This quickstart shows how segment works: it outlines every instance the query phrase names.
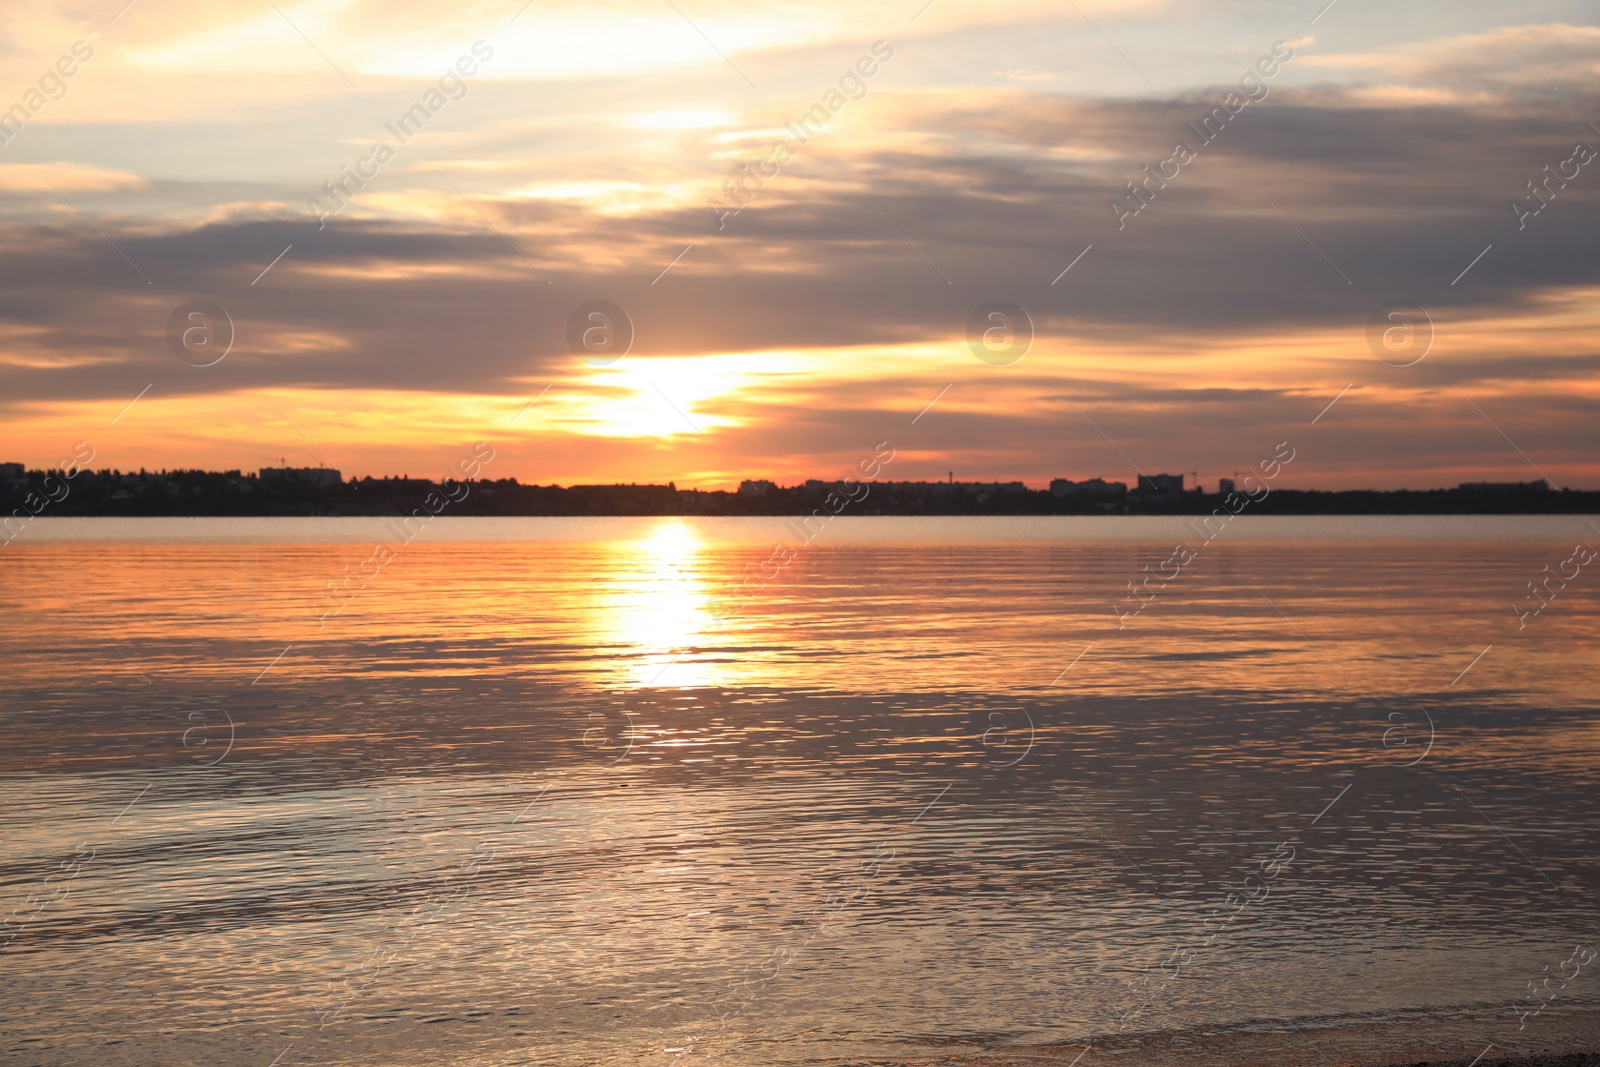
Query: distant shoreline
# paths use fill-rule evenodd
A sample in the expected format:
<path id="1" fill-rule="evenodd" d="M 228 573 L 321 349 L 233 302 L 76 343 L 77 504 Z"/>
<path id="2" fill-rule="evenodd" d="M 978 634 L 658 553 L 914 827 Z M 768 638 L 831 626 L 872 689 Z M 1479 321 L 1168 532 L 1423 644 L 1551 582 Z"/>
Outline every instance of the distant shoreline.
<path id="1" fill-rule="evenodd" d="M 109 517 L 426 517 L 432 515 L 527 517 L 586 516 L 764 516 L 803 520 L 810 516 L 1037 516 L 1136 515 L 1140 516 L 1325 515 L 1524 515 L 1600 513 L 1600 491 L 1550 489 L 1544 482 L 1464 485 L 1451 489 L 1322 491 L 1258 486 L 1260 492 L 1157 491 L 1115 483 L 1057 483 L 1053 490 L 1028 489 L 1020 483 L 858 482 L 846 493 L 841 483 L 814 481 L 791 487 L 749 481 L 738 491 L 704 491 L 667 485 L 528 486 L 513 479 L 435 482 L 411 477 L 341 481 L 337 471 L 307 471 L 301 476 L 263 478 L 234 471 L 125 472 L 80 470 L 70 474 L 36 471 L 0 480 L 0 521 L 17 522 L 40 516 Z"/>

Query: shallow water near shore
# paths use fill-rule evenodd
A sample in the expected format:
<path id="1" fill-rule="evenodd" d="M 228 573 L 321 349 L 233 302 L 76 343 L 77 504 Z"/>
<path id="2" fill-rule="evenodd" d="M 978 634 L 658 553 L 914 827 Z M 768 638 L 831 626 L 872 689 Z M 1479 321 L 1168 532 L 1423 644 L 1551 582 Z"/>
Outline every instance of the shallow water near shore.
<path id="1" fill-rule="evenodd" d="M 1528 592 L 1599 533 L 1584 516 L 1240 519 L 1210 542 L 1179 519 L 840 519 L 802 545 L 775 519 L 440 519 L 407 544 L 379 520 L 38 520 L 0 553 L 0 661 L 7 665 L 0 786 L 9 816 L 0 877 L 7 1005 L 0 1044 L 15 1063 L 659 1064 L 853 1062 L 1048 1048 L 1064 1063 L 1233 1027 L 1294 1035 L 1320 1020 L 1452 1019 L 1500 1049 L 1529 1048 L 1567 1012 L 1600 1009 L 1594 834 L 1600 743 L 1597 564 Z M 1182 543 L 1194 556 L 1169 579 L 1160 567 Z"/>

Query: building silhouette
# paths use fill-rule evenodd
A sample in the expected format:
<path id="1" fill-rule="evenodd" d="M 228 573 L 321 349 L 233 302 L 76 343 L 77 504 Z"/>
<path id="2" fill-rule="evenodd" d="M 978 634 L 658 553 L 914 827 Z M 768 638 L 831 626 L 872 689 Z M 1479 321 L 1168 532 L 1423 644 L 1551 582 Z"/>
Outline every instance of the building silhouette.
<path id="1" fill-rule="evenodd" d="M 1137 485 L 1139 493 L 1149 495 L 1182 494 L 1184 490 L 1184 474 L 1160 474 L 1149 476 L 1140 474 Z"/>
<path id="2" fill-rule="evenodd" d="M 263 467 L 259 471 L 259 480 L 264 483 L 302 482 L 321 487 L 332 487 L 342 483 L 341 473 L 338 469 L 326 468 Z"/>

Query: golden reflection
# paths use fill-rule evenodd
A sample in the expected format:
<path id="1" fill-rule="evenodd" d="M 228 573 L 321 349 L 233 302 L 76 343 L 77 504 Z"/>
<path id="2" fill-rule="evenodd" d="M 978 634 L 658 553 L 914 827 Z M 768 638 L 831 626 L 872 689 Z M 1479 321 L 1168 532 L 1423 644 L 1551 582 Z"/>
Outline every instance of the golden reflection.
<path id="1" fill-rule="evenodd" d="M 715 624 L 703 557 L 705 545 L 693 527 L 679 519 L 671 518 L 652 523 L 640 538 L 615 545 L 614 586 L 599 615 L 607 644 L 623 647 L 632 665 L 630 683 L 636 686 L 693 687 L 721 685 L 720 671 L 695 650 Z"/>

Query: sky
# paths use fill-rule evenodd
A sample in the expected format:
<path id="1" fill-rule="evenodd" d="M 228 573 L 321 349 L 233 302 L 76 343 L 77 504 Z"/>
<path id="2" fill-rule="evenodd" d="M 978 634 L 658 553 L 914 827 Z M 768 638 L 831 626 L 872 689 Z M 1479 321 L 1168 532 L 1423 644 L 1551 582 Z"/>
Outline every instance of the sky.
<path id="1" fill-rule="evenodd" d="M 96 467 L 214 469 L 326 465 L 350 475 L 442 477 L 481 440 L 496 450 L 483 475 L 547 484 L 674 481 L 682 488 L 840 476 L 888 442 L 894 479 L 1024 480 L 1191 472 L 1207 485 L 1293 446 L 1299 488 L 1426 488 L 1486 479 L 1600 489 L 1600 260 L 1595 251 L 1600 159 L 1600 28 L 1593 5 L 1533 0 L 1257 1 L 623 0 L 596 3 L 373 0 L 11 1 L 0 14 L 0 374 L 0 460 L 49 467 L 87 441 Z"/>

